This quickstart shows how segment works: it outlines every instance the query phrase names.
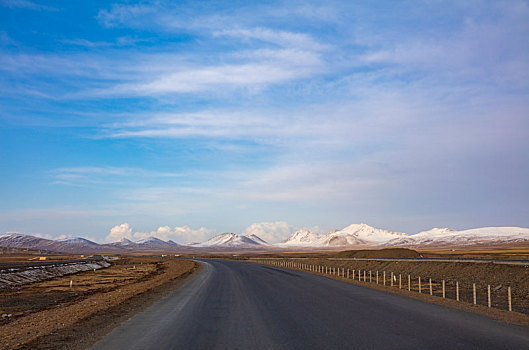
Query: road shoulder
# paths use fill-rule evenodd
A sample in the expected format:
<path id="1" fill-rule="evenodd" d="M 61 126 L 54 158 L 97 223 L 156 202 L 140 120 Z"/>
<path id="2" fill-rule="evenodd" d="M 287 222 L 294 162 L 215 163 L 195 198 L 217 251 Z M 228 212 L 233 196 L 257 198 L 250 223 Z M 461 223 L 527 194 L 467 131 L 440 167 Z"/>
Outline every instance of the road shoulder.
<path id="1" fill-rule="evenodd" d="M 200 267 L 195 262 L 187 261 L 176 269 L 168 269 L 165 274 L 158 275 L 151 279 L 137 283 L 133 286 L 95 295 L 73 304 L 64 306 L 59 310 L 55 309 L 39 312 L 10 325 L 9 328 L 34 325 L 42 323 L 43 327 L 36 331 L 30 332 L 25 332 L 23 327 L 11 332 L 4 328 L 4 333 L 9 336 L 3 339 L 0 348 L 13 349 L 69 349 L 73 350 L 89 348 L 93 344 L 129 318 L 145 309 L 164 296 L 183 285 Z"/>

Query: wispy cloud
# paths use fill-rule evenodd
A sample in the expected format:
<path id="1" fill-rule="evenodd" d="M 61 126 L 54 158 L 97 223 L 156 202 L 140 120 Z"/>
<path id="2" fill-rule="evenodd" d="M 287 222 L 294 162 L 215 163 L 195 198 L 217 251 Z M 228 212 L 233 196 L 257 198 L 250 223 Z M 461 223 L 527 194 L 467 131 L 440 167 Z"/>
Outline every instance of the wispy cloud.
<path id="1" fill-rule="evenodd" d="M 318 51 L 330 48 L 330 45 L 321 44 L 309 35 L 305 33 L 299 33 L 280 30 L 273 30 L 269 28 L 265 28 L 257 27 L 259 28 L 245 29 L 230 29 L 213 32 L 213 35 L 220 37 L 225 36 L 248 40 L 252 39 L 274 44 L 282 47 L 303 49 L 311 51 Z"/>
<path id="2" fill-rule="evenodd" d="M 53 184 L 70 185 L 77 185 L 98 184 L 118 182 L 123 182 L 124 179 L 131 178 L 171 178 L 183 176 L 179 173 L 163 172 L 138 168 L 118 167 L 88 167 L 81 167 L 59 168 L 49 171 L 54 180 Z"/>
<path id="3" fill-rule="evenodd" d="M 45 10 L 52 11 L 56 10 L 55 8 L 40 4 L 32 1 L 26 0 L 3 0 L 0 2 L 0 6 L 2 6 L 10 8 L 18 8 L 34 10 Z"/>
<path id="4" fill-rule="evenodd" d="M 98 26 L 86 34 L 57 32 L 25 42 L 32 35 L 19 27 L 0 32 L 0 118 L 21 129 L 43 134 L 39 144 L 26 134 L 5 142 L 27 141 L 36 149 L 65 133 L 78 144 L 53 157 L 53 171 L 40 164 L 41 190 L 52 182 L 54 191 L 76 191 L 92 198 L 91 204 L 68 203 L 68 194 L 56 195 L 55 211 L 9 211 L 9 221 L 19 224 L 26 218 L 87 218 L 89 214 L 102 217 L 94 208 L 112 208 L 102 233 L 117 222 L 131 222 L 130 215 L 154 218 L 143 228 L 178 220 L 192 226 L 225 227 L 241 231 L 251 222 L 273 223 L 285 219 L 298 228 L 307 217 L 326 222 L 382 217 L 413 226 L 415 222 L 445 218 L 464 221 L 466 217 L 501 217 L 492 203 L 508 202 L 519 219 L 529 191 L 526 176 L 529 166 L 527 152 L 529 81 L 529 13 L 527 1 L 385 3 L 383 11 L 366 2 L 330 2 L 323 5 L 304 1 L 258 5 L 229 2 L 210 7 L 164 1 L 116 4 L 94 10 L 87 24 Z M 29 159 L 26 148 L 19 146 L 21 159 Z M 10 7 L 33 3 L 9 0 Z M 86 167 L 67 167 L 71 164 L 92 164 Z M 10 45 L 10 33 L 18 45 Z M 511 217 L 505 208 L 502 217 Z"/>
<path id="5" fill-rule="evenodd" d="M 65 39 L 61 40 L 62 43 L 89 48 L 97 48 L 114 47 L 118 47 L 133 46 L 139 43 L 143 43 L 153 41 L 150 39 L 135 38 L 127 36 L 119 37 L 113 42 L 107 41 L 92 41 L 85 39 L 80 38 L 74 39 Z"/>
<path id="6" fill-rule="evenodd" d="M 16 43 L 8 34 L 8 33 L 4 31 L 0 31 L 0 46 L 2 46 L 15 45 Z"/>

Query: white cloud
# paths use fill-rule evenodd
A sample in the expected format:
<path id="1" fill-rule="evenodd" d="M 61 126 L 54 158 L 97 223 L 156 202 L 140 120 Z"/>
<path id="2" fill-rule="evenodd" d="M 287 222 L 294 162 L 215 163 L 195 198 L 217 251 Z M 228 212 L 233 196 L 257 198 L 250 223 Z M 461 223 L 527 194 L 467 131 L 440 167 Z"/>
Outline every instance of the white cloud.
<path id="1" fill-rule="evenodd" d="M 282 241 L 288 237 L 294 230 L 293 226 L 286 222 L 280 221 L 275 222 L 267 222 L 255 223 L 249 226 L 244 230 L 244 234 L 254 234 L 263 239 L 269 243 L 277 243 Z"/>
<path id="2" fill-rule="evenodd" d="M 518 39 L 525 36 L 529 31 L 529 7 L 527 3 L 513 1 L 508 4 L 502 2 L 492 7 L 497 14 L 483 19 L 476 15 L 468 17 L 457 30 L 444 32 L 442 36 L 434 37 L 422 35 L 411 35 L 404 37 L 400 40 L 388 41 L 375 37 L 364 38 L 363 40 L 373 39 L 370 50 L 365 54 L 360 56 L 360 60 L 370 64 L 375 63 L 390 64 L 395 65 L 392 70 L 401 72 L 421 72 L 440 79 L 454 79 L 459 82 L 465 79 L 486 82 L 493 80 L 497 83 L 503 83 L 510 89 L 514 87 L 526 87 L 529 73 L 529 41 Z"/>
<path id="3" fill-rule="evenodd" d="M 277 62 L 254 62 L 239 64 L 233 64 L 217 66 L 205 66 L 197 68 L 190 67 L 179 71 L 165 71 L 159 77 L 149 82 L 147 76 L 142 77 L 143 82 L 117 85 L 112 88 L 96 92 L 103 96 L 130 94 L 144 96 L 175 93 L 194 93 L 204 91 L 214 91 L 220 88 L 257 88 L 310 76 L 314 74 L 314 70 L 310 67 L 299 66 L 289 62 L 275 61 Z"/>
<path id="4" fill-rule="evenodd" d="M 168 226 L 161 226 L 156 231 L 152 231 L 147 233 L 139 232 L 134 233 L 134 239 L 143 239 L 151 237 L 156 237 L 166 241 L 171 240 L 181 244 L 205 241 L 215 234 L 215 230 L 202 227 L 198 229 L 193 229 L 188 226 L 177 226 L 172 229 Z"/>
<path id="5" fill-rule="evenodd" d="M 99 11 L 97 18 L 102 24 L 108 27 L 113 27 L 127 23 L 127 24 L 131 24 L 138 21 L 138 19 L 149 15 L 155 14 L 157 11 L 155 7 L 146 5 L 136 5 L 114 4 L 110 10 L 103 9 Z"/>
<path id="6" fill-rule="evenodd" d="M 48 234 L 37 233 L 33 235 L 35 236 L 35 237 L 47 239 L 54 239 L 54 237 L 52 235 Z"/>
<path id="7" fill-rule="evenodd" d="M 108 242 L 113 242 L 118 241 L 124 238 L 129 239 L 133 239 L 132 233 L 132 229 L 128 223 L 124 223 L 119 225 L 118 225 L 111 228 L 110 233 L 107 235 L 106 240 Z"/>
<path id="8" fill-rule="evenodd" d="M 227 36 L 236 37 L 244 39 L 255 39 L 271 43 L 288 48 L 296 48 L 319 51 L 329 48 L 329 46 L 320 43 L 313 39 L 313 37 L 304 33 L 299 33 L 280 30 L 274 30 L 267 28 L 257 27 L 259 28 L 247 29 L 236 29 L 217 31 L 213 33 L 216 36 Z"/>
<path id="9" fill-rule="evenodd" d="M 113 242 L 118 241 L 123 238 L 126 238 L 135 241 L 155 237 L 165 241 L 172 240 L 178 243 L 182 244 L 196 242 L 201 242 L 208 239 L 215 234 L 215 230 L 202 227 L 198 229 L 193 229 L 188 226 L 179 226 L 172 228 L 168 226 L 161 226 L 156 229 L 156 231 L 144 232 L 134 232 L 128 223 L 123 223 L 112 228 L 109 234 L 106 238 L 106 242 Z"/>

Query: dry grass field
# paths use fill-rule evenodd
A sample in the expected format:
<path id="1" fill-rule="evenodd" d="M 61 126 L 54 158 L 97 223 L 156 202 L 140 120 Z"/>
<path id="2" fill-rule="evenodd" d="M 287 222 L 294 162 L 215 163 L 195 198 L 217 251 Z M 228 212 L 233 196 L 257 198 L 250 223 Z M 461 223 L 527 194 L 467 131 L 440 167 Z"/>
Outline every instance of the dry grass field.
<path id="1" fill-rule="evenodd" d="M 112 267 L 100 270 L 80 273 L 20 287 L 0 292 L 0 314 L 10 314 L 10 317 L 4 317 L 0 324 L 0 349 L 33 348 L 45 348 L 46 336 L 70 330 L 74 327 L 83 328 L 83 322 L 93 316 L 103 314 L 109 309 L 114 307 L 163 284 L 188 275 L 195 267 L 195 263 L 187 260 L 166 259 L 158 257 L 131 257 L 117 259 Z M 27 257 L 16 257 L 15 261 L 27 259 Z"/>

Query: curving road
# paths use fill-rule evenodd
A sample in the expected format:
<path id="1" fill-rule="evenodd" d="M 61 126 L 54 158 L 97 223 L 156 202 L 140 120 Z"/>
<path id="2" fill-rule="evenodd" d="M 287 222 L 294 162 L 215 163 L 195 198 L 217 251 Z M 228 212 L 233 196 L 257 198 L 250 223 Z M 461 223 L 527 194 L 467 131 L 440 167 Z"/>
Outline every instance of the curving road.
<path id="1" fill-rule="evenodd" d="M 182 287 L 124 323 L 94 345 L 94 349 L 333 349 L 529 349 L 529 329 L 502 323 L 477 315 L 347 283 L 307 273 L 243 262 L 219 260 L 206 260 L 202 270 Z"/>

